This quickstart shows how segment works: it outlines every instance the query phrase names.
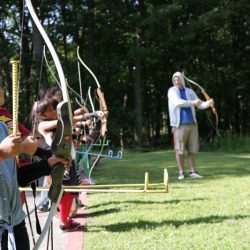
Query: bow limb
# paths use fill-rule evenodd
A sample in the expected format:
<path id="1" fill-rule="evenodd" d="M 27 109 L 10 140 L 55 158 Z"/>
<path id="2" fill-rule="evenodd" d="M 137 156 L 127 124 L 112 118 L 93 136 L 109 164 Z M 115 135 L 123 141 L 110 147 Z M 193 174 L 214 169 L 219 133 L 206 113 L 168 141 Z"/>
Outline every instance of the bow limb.
<path id="1" fill-rule="evenodd" d="M 202 90 L 201 91 L 203 95 L 207 101 L 211 100 L 211 97 L 207 94 L 205 90 L 204 89 Z M 217 115 L 217 111 L 214 105 L 215 104 L 210 104 L 210 106 L 214 114 Z"/>
<path id="2" fill-rule="evenodd" d="M 91 74 L 95 81 L 97 86 L 97 94 L 99 99 L 100 105 L 100 109 L 104 114 L 104 115 L 101 119 L 102 126 L 101 129 L 101 133 L 102 137 L 104 137 L 107 131 L 107 123 L 109 112 L 106 103 L 104 95 L 104 93 L 101 89 L 101 86 L 97 78 L 90 68 L 84 63 L 80 56 L 79 51 L 79 45 L 77 48 L 77 55 L 78 59 L 83 66 L 87 69 L 87 71 Z"/>
<path id="3" fill-rule="evenodd" d="M 38 18 L 30 0 L 25 0 L 29 11 L 34 23 L 39 31 L 45 42 L 50 52 L 56 67 L 59 78 L 60 83 L 63 97 L 63 101 L 58 104 L 57 111 L 62 108 L 62 112 L 58 116 L 58 120 L 57 127 L 54 140 L 52 144 L 52 151 L 55 155 L 66 158 L 69 158 L 72 148 L 72 112 L 70 104 L 69 97 L 67 89 L 66 81 L 62 67 L 60 61 L 54 48 L 50 40 L 42 26 Z M 52 185 L 49 194 L 49 196 L 52 202 L 52 206 L 47 219 L 45 225 L 39 238 L 33 249 L 34 250 L 38 250 L 44 238 L 55 213 L 57 209 L 56 209 L 61 197 L 63 192 L 61 184 L 64 171 L 64 166 L 61 164 L 57 164 L 53 169 L 51 173 L 52 181 Z M 63 121 L 66 119 L 66 122 Z"/>
<path id="4" fill-rule="evenodd" d="M 80 56 L 79 51 L 79 47 L 78 45 L 77 51 L 77 55 L 78 59 L 80 62 L 87 70 L 92 76 L 94 79 L 96 83 L 97 87 L 96 91 L 98 96 L 100 105 L 100 109 L 103 113 L 103 115 L 101 118 L 101 124 L 100 135 L 98 139 L 98 141 L 101 136 L 103 139 L 103 144 L 102 144 L 100 152 L 96 158 L 90 169 L 89 174 L 89 179 L 91 176 L 91 174 L 100 157 L 102 152 L 104 148 L 104 142 L 106 138 L 107 128 L 107 124 L 109 112 L 107 106 L 104 95 L 104 93 L 101 89 L 101 86 L 97 78 L 93 72 L 91 70 L 83 61 Z"/>
<path id="5" fill-rule="evenodd" d="M 93 72 L 91 70 L 83 61 L 80 56 L 79 51 L 79 45 L 77 48 L 77 55 L 78 59 L 80 62 L 88 71 L 92 76 L 94 79 L 99 89 L 101 87 L 97 78 Z"/>
<path id="6" fill-rule="evenodd" d="M 104 114 L 101 119 L 102 126 L 101 129 L 101 133 L 102 137 L 105 137 L 107 130 L 107 124 L 109 113 L 106 103 L 104 95 L 104 92 L 100 89 L 102 88 L 97 88 L 97 94 L 99 98 L 100 105 L 100 109 L 103 113 Z"/>
<path id="7" fill-rule="evenodd" d="M 203 95 L 207 101 L 211 100 L 211 98 L 207 93 L 203 87 L 194 81 L 188 78 L 184 75 L 184 72 L 182 72 L 184 78 L 189 82 L 193 84 L 198 87 L 201 91 Z M 214 104 L 211 104 L 210 106 L 212 110 L 215 115 L 217 114 L 216 108 L 215 108 Z"/>
<path id="8" fill-rule="evenodd" d="M 196 82 L 192 80 L 185 76 L 184 72 L 182 72 L 184 79 L 198 87 L 201 91 L 206 100 L 208 101 L 212 99 L 207 93 L 203 87 Z M 220 136 L 218 129 L 218 125 L 219 121 L 218 114 L 216 109 L 214 103 L 211 103 L 210 106 L 212 110 L 213 114 L 214 113 L 216 120 L 216 124 L 215 129 L 218 136 Z"/>
<path id="9" fill-rule="evenodd" d="M 101 119 L 101 124 L 102 124 L 101 128 L 101 132 L 100 135 L 101 135 L 103 139 L 103 143 L 100 151 L 94 162 L 91 167 L 89 173 L 89 177 L 90 177 L 92 172 L 98 161 L 101 156 L 102 152 L 104 148 L 104 143 L 106 138 L 107 126 L 107 121 L 109 113 L 104 96 L 104 94 L 99 86 L 96 91 L 99 99 L 100 105 L 100 109 L 104 114 Z"/>
<path id="10" fill-rule="evenodd" d="M 212 110 L 213 114 L 214 113 L 216 121 L 216 124 L 215 129 L 218 136 L 221 137 L 221 136 L 218 130 L 218 126 L 219 120 L 217 111 L 214 105 L 214 103 L 210 104 L 210 106 Z M 203 94 L 207 101 L 212 99 L 210 97 L 209 95 L 208 95 L 204 89 L 200 91 L 203 93 L 201 94 Z"/>
<path id="11" fill-rule="evenodd" d="M 48 60 L 47 59 L 45 48 L 45 47 L 44 45 L 43 54 L 47 67 L 49 70 L 53 78 L 56 82 L 59 88 L 61 89 L 61 86 L 59 81 L 56 77 L 52 69 L 49 64 Z M 72 93 L 78 97 L 80 97 L 81 101 L 81 102 L 85 104 L 85 103 L 82 97 L 82 94 L 79 95 L 68 83 L 66 78 L 65 80 L 66 84 L 69 89 Z"/>
<path id="12" fill-rule="evenodd" d="M 94 111 L 95 113 L 95 109 L 91 94 L 91 87 L 89 87 L 88 90 L 88 95 L 91 107 L 93 113 Z"/>
<path id="13" fill-rule="evenodd" d="M 50 52 L 56 67 L 59 78 L 61 89 L 62 90 L 63 102 L 65 102 L 67 107 L 67 111 L 69 112 L 69 120 L 71 128 L 72 128 L 72 111 L 68 93 L 66 79 L 63 71 L 62 66 L 59 59 L 57 54 L 50 40 L 42 26 L 37 16 L 30 0 L 26 0 L 26 3 L 32 18 L 42 36 Z"/>
<path id="14" fill-rule="evenodd" d="M 68 102 L 70 104 L 69 99 L 66 82 L 64 74 L 60 61 L 54 48 L 50 40 L 40 22 L 37 16 L 30 0 L 26 0 L 26 3 L 32 18 L 37 27 L 45 42 L 50 52 L 56 67 L 61 85 L 63 100 Z M 72 116 L 72 110 L 71 112 L 71 118 Z"/>
<path id="15" fill-rule="evenodd" d="M 57 207 L 59 202 L 60 201 L 63 194 L 63 190 L 62 189 L 58 197 L 58 201 L 56 203 L 52 203 L 49 214 L 46 221 L 42 231 L 34 247 L 33 246 L 33 250 L 39 250 L 43 240 L 44 239 L 49 228 L 52 220 L 54 216 L 57 211 Z"/>

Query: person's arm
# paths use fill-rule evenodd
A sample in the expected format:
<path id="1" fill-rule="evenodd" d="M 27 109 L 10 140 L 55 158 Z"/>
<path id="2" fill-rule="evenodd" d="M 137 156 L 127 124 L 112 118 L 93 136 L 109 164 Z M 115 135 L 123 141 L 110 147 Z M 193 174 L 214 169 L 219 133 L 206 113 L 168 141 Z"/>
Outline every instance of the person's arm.
<path id="1" fill-rule="evenodd" d="M 186 88 L 186 95 L 188 96 L 188 100 L 181 99 L 175 88 L 170 88 L 168 92 L 168 97 L 170 102 L 176 107 L 180 107 L 180 108 L 184 107 L 188 107 L 195 106 L 200 109 L 206 109 L 207 107 L 207 103 L 200 100 L 196 94 L 192 89 Z"/>
<path id="2" fill-rule="evenodd" d="M 39 123 L 38 127 L 38 131 L 42 134 L 47 133 L 52 130 L 56 128 L 57 126 L 57 120 L 53 120 L 51 121 L 43 121 Z"/>
<path id="3" fill-rule="evenodd" d="M 94 111 L 96 112 L 86 113 L 83 115 L 74 115 L 73 118 L 73 122 L 74 126 L 75 124 L 79 125 L 79 122 L 85 121 L 89 120 L 93 118 L 99 118 L 101 119 L 104 115 L 105 114 L 101 111 Z"/>
<path id="4" fill-rule="evenodd" d="M 176 107 L 189 107 L 193 106 L 193 101 L 191 100 L 185 100 L 180 98 L 180 96 L 177 91 L 174 87 L 173 87 L 169 89 L 168 94 L 168 98 L 171 103 Z"/>
<path id="5" fill-rule="evenodd" d="M 35 155 L 42 159 L 44 158 L 48 158 L 52 156 L 52 154 L 51 150 L 46 150 L 38 147 L 34 155 Z"/>
<path id="6" fill-rule="evenodd" d="M 202 110 L 205 109 L 209 108 L 210 106 L 214 104 L 214 103 L 213 99 L 211 99 L 207 101 L 203 101 L 199 99 L 195 92 L 191 89 L 189 89 L 190 95 L 194 103 L 195 101 L 197 102 L 193 104 L 197 107 L 197 108 Z"/>
<path id="7" fill-rule="evenodd" d="M 42 160 L 38 162 L 34 162 L 30 164 L 17 169 L 17 178 L 19 186 L 24 187 L 26 186 L 33 181 L 41 177 L 42 176 L 49 175 L 51 171 L 51 169 L 48 164 L 48 161 L 46 160 Z"/>
<path id="8" fill-rule="evenodd" d="M 89 113 L 89 111 L 86 106 L 84 106 L 75 110 L 74 111 L 74 115 L 82 115 L 86 113 Z"/>
<path id="9" fill-rule="evenodd" d="M 29 136 L 27 137 L 23 140 L 22 145 L 21 153 L 26 153 L 24 154 L 32 155 L 36 152 L 38 145 L 37 140 L 32 137 L 34 136 Z"/>
<path id="10" fill-rule="evenodd" d="M 50 174 L 52 169 L 56 164 L 61 163 L 67 168 L 69 167 L 69 161 L 68 161 L 63 158 L 55 156 L 51 156 L 48 160 L 43 160 L 26 165 L 20 168 L 18 168 L 17 173 L 18 184 L 22 187 L 24 187 L 28 185 L 28 184 L 41 177 L 41 176 L 45 176 Z"/>
<path id="11" fill-rule="evenodd" d="M 207 101 L 201 101 L 197 107 L 202 110 L 207 109 L 210 107 L 211 107 L 215 104 L 214 103 L 213 99 L 211 99 Z"/>
<path id="12" fill-rule="evenodd" d="M 6 137 L 0 144 L 0 158 L 2 159 L 14 157 L 18 154 L 20 153 L 22 146 L 22 140 L 20 132 L 15 135 L 13 134 Z"/>
<path id="13" fill-rule="evenodd" d="M 24 137 L 31 135 L 31 133 L 23 124 L 19 123 L 18 124 L 18 129 L 19 131 L 22 135 Z"/>

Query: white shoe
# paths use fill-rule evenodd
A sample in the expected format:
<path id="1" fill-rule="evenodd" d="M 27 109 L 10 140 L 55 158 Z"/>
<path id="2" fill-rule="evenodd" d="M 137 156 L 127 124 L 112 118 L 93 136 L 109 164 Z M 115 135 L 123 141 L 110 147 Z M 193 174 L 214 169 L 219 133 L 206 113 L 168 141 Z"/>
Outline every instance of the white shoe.
<path id="1" fill-rule="evenodd" d="M 196 172 L 190 172 L 190 175 L 188 175 L 192 178 L 194 178 L 199 179 L 204 177 L 200 175 Z"/>
<path id="2" fill-rule="evenodd" d="M 185 177 L 184 173 L 179 173 L 178 180 L 184 180 L 185 178 Z"/>

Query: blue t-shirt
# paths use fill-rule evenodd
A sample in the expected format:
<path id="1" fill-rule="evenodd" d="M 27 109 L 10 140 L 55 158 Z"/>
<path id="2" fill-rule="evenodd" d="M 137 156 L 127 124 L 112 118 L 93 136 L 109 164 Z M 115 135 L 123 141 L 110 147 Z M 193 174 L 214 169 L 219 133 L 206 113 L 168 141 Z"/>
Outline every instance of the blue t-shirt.
<path id="1" fill-rule="evenodd" d="M 192 113 L 191 107 L 182 107 L 180 113 L 180 124 L 194 123 L 194 121 Z M 181 99 L 186 100 L 187 100 L 187 98 L 185 88 L 181 89 L 180 90 L 180 95 Z"/>
<path id="2" fill-rule="evenodd" d="M 22 205 L 20 195 L 18 188 L 17 177 L 16 160 L 13 156 L 13 158 L 7 158 L 0 161 L 0 227 L 2 221 L 8 224 L 12 224 L 14 226 L 20 223 L 25 218 L 25 214 L 22 209 Z M 5 123 L 0 121 L 0 142 L 6 137 L 8 136 L 8 129 Z M 0 241 L 1 243 L 1 238 Z"/>

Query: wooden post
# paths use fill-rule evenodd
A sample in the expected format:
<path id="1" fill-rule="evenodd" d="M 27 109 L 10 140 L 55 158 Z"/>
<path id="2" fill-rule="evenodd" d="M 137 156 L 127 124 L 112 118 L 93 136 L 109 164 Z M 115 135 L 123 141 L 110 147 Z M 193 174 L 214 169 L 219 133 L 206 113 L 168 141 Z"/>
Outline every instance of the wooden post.
<path id="1" fill-rule="evenodd" d="M 163 182 L 165 187 L 166 192 L 168 192 L 168 178 L 169 180 L 168 176 L 168 172 L 166 168 L 164 170 L 164 178 Z"/>
<path id="2" fill-rule="evenodd" d="M 147 171 L 145 174 L 145 178 L 144 191 L 147 192 L 149 185 L 149 175 Z"/>

